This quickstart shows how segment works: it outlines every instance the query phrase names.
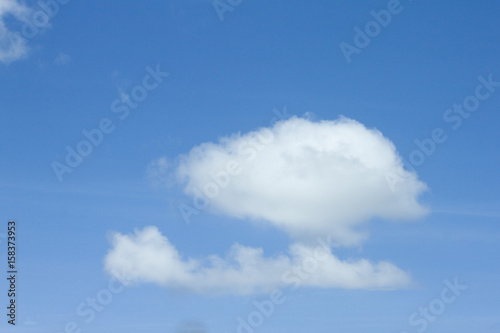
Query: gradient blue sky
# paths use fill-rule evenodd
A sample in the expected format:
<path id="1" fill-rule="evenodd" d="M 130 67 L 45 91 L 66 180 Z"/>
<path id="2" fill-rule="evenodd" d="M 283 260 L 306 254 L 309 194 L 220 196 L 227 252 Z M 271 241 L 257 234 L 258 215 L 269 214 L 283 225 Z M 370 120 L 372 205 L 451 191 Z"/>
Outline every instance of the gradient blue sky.
<path id="1" fill-rule="evenodd" d="M 326 1 L 243 1 L 220 20 L 211 1 L 69 1 L 50 21 L 51 26 L 27 41 L 27 56 L 0 66 L 0 194 L 2 234 L 9 219 L 16 219 L 19 226 L 18 326 L 11 329 L 2 310 L 1 330 L 7 332 L 63 332 L 67 322 L 76 322 L 83 332 L 176 332 L 190 322 L 202 323 L 208 332 L 236 332 L 237 320 L 255 310 L 252 301 L 265 299 L 266 295 L 216 297 L 180 293 L 148 283 L 126 288 L 89 323 L 75 313 L 75 307 L 107 286 L 109 280 L 102 263 L 110 247 L 110 231 L 129 233 L 148 225 L 156 225 L 183 254 L 194 257 L 216 254 L 223 256 L 234 242 L 261 248 L 269 255 L 286 249 L 291 240 L 279 229 L 245 223 L 233 223 L 233 219 L 202 212 L 186 225 L 177 209 L 179 202 L 190 202 L 179 187 L 152 187 L 145 173 L 151 161 L 163 156 L 174 158 L 197 145 L 238 131 L 245 132 L 271 124 L 275 108 L 300 117 L 308 112 L 313 120 L 333 120 L 343 115 L 379 130 L 394 143 L 401 156 L 407 159 L 416 146 L 414 141 L 429 138 L 434 128 L 442 128 L 449 137 L 415 170 L 430 189 L 420 200 L 432 210 L 429 215 L 410 223 L 397 224 L 376 220 L 369 224 L 370 238 L 359 247 L 339 249 L 339 257 L 365 256 L 372 260 L 388 260 L 410 272 L 419 287 L 393 291 L 377 291 L 307 288 L 287 293 L 290 298 L 256 331 L 261 332 L 418 332 L 407 318 L 439 296 L 446 280 L 457 279 L 469 288 L 426 328 L 428 332 L 500 332 L 500 270 L 498 264 L 500 249 L 498 153 L 500 117 L 500 89 L 494 92 L 454 131 L 442 118 L 446 110 L 475 92 L 479 76 L 500 81 L 500 3 L 491 0 L 478 3 L 466 1 L 441 2 L 400 0 L 402 11 L 348 64 L 339 46 L 342 41 L 353 45 L 354 29 L 371 21 L 370 10 L 387 9 L 387 1 L 354 2 Z M 50 165 L 54 161 L 64 162 L 66 145 L 73 147 L 84 138 L 80 131 L 96 128 L 102 118 L 110 118 L 117 127 L 74 171 L 59 182 Z M 110 103 L 143 81 L 147 66 L 171 73 L 124 121 L 111 111 Z M 7 15 L 4 22 L 11 31 L 19 31 L 20 24 Z M 40 9 L 34 1 L 27 1 L 29 8 Z M 8 285 L 0 282 L 0 295 Z"/>

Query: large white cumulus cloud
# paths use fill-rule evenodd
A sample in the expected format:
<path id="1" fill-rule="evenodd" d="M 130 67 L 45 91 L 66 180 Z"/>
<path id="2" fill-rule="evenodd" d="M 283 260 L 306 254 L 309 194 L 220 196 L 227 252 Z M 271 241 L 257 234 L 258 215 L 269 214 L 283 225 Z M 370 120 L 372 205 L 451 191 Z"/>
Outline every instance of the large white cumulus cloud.
<path id="1" fill-rule="evenodd" d="M 327 288 L 391 289 L 409 286 L 412 282 L 410 275 L 387 261 L 375 263 L 365 259 L 341 260 L 331 252 L 330 245 L 317 241 L 326 237 L 338 244 L 347 246 L 360 243 L 366 235 L 359 227 L 374 217 L 398 221 L 419 217 L 427 212 L 417 199 L 426 187 L 415 174 L 404 170 L 402 162 L 393 144 L 378 131 L 347 118 L 317 122 L 295 117 L 246 134 L 236 134 L 222 138 L 216 143 L 203 143 L 178 158 L 176 165 L 160 160 L 149 167 L 158 169 L 158 176 L 171 168 L 183 184 L 185 193 L 192 197 L 192 205 L 187 212 L 208 207 L 221 214 L 235 218 L 234 223 L 248 219 L 271 224 L 291 235 L 294 239 L 287 254 L 264 257 L 262 249 L 247 247 L 236 243 L 225 257 L 212 255 L 205 258 L 184 258 L 174 246 L 154 227 L 149 227 L 129 235 L 114 233 L 112 247 L 105 259 L 105 269 L 118 278 L 131 282 L 151 282 L 173 288 L 202 293 L 250 294 L 264 292 L 289 284 L 294 288 L 300 285 Z M 397 187 L 388 180 L 391 175 L 398 175 Z"/>
<path id="2" fill-rule="evenodd" d="M 269 292 L 278 287 L 289 287 L 293 290 L 301 286 L 376 289 L 391 289 L 411 285 L 411 279 L 407 273 L 387 262 L 372 263 L 366 260 L 350 261 L 342 261 L 332 254 L 326 240 L 321 241 L 313 247 L 300 244 L 291 244 L 289 254 L 272 257 L 263 257 L 263 249 L 247 247 L 235 243 L 225 258 L 213 255 L 203 259 L 183 258 L 172 244 L 154 227 L 147 227 L 142 230 L 136 230 L 133 235 L 113 234 L 113 247 L 105 258 L 105 267 L 108 272 L 127 283 L 140 282 L 151 282 L 177 289 L 199 293 L 244 295 Z"/>
<path id="3" fill-rule="evenodd" d="M 297 117 L 276 123 L 272 128 L 264 128 L 245 134 L 237 134 L 223 138 L 217 143 L 204 143 L 194 148 L 182 158 L 177 173 L 185 182 L 185 192 L 194 198 L 193 205 L 203 205 L 207 203 L 218 212 L 237 218 L 247 217 L 266 221 L 286 231 L 294 237 L 304 240 L 324 234 L 331 234 L 336 242 L 347 244 L 357 243 L 363 238 L 363 234 L 355 230 L 356 226 L 374 217 L 397 220 L 411 219 L 422 215 L 427 211 L 416 199 L 427 188 L 414 174 L 405 170 L 393 144 L 377 130 L 367 128 L 358 122 L 345 118 L 334 121 L 315 122 Z M 387 177 L 394 174 L 402 176 L 397 187 L 392 187 Z"/>

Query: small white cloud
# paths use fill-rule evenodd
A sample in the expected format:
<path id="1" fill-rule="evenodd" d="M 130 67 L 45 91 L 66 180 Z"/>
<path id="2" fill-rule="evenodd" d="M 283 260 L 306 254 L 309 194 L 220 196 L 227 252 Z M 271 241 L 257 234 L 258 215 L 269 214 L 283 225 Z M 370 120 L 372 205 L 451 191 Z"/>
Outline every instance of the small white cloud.
<path id="1" fill-rule="evenodd" d="M 27 40 L 22 37 L 20 33 L 9 30 L 5 22 L 5 17 L 13 17 L 20 22 L 25 20 L 32 11 L 29 7 L 25 6 L 22 2 L 15 0 L 0 0 L 0 62 L 7 64 L 13 61 L 23 58 L 28 53 Z"/>
<path id="2" fill-rule="evenodd" d="M 359 243 L 366 235 L 356 228 L 375 217 L 396 220 L 404 220 L 419 217 L 428 211 L 416 200 L 427 187 L 419 181 L 416 174 L 404 170 L 402 162 L 392 142 L 375 129 L 368 129 L 358 122 L 345 118 L 335 121 L 316 122 L 296 117 L 278 123 L 270 128 L 264 128 L 245 134 L 238 133 L 221 139 L 218 143 L 204 143 L 192 149 L 187 155 L 181 156 L 177 171 L 179 178 L 185 183 L 184 192 L 193 198 L 193 205 L 209 202 L 211 208 L 219 213 L 240 219 L 249 218 L 267 222 L 287 232 L 292 236 L 303 241 L 320 235 L 331 234 L 335 241 L 346 245 Z M 405 176 L 396 189 L 390 186 L 386 178 L 388 172 Z"/>
<path id="3" fill-rule="evenodd" d="M 55 59 L 54 62 L 57 65 L 65 65 L 70 63 L 71 61 L 71 57 L 67 54 L 60 52 Z"/>
<path id="4" fill-rule="evenodd" d="M 168 187 L 173 185 L 175 181 L 173 177 L 171 168 L 172 166 L 165 157 L 162 157 L 152 161 L 148 166 L 146 172 L 146 176 L 151 185 L 156 186 L 166 186 Z"/>
<path id="5" fill-rule="evenodd" d="M 113 234 L 113 246 L 105 258 L 105 269 L 115 277 L 127 283 L 152 282 L 172 288 L 198 293 L 244 295 L 269 292 L 275 288 L 284 287 L 296 288 L 303 286 L 330 288 L 369 289 L 389 289 L 406 287 L 412 283 L 409 275 L 392 264 L 387 262 L 373 263 L 363 259 L 355 261 L 342 261 L 332 254 L 328 245 L 322 242 L 314 247 L 296 243 L 290 246 L 289 254 L 270 257 L 263 257 L 263 249 L 247 247 L 235 243 L 225 258 L 213 255 L 203 259 L 184 258 L 172 244 L 154 227 L 147 227 L 142 230 L 136 230 L 134 235 Z"/>

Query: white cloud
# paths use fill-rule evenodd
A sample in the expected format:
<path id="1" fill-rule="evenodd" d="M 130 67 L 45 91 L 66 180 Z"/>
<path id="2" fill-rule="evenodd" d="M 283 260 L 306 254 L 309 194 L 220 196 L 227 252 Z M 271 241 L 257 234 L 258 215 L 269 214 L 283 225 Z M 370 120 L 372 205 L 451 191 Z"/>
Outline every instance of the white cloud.
<path id="1" fill-rule="evenodd" d="M 68 54 L 61 52 L 60 52 L 55 59 L 54 62 L 57 65 L 65 65 L 70 63 L 71 62 L 71 58 Z"/>
<path id="2" fill-rule="evenodd" d="M 366 260 L 350 261 L 341 261 L 331 253 L 329 246 L 322 242 L 313 247 L 295 243 L 290 246 L 289 254 L 270 257 L 263 257 L 263 249 L 247 247 L 235 243 L 225 258 L 213 255 L 202 260 L 190 258 L 183 258 L 176 248 L 154 227 L 147 227 L 131 235 L 113 234 L 113 246 L 105 259 L 105 269 L 114 276 L 128 283 L 139 282 L 151 282 L 177 289 L 199 293 L 244 295 L 269 292 L 278 287 L 289 287 L 293 289 L 302 286 L 375 289 L 389 289 L 408 286 L 412 283 L 409 275 L 388 262 L 372 263 Z"/>
<path id="3" fill-rule="evenodd" d="M 354 120 L 345 118 L 335 121 L 314 122 L 296 117 L 275 124 L 272 128 L 263 128 L 253 132 L 221 138 L 218 143 L 204 143 L 194 148 L 186 155 L 181 157 L 177 171 L 179 176 L 185 183 L 185 193 L 193 197 L 193 205 L 199 207 L 205 202 L 209 202 L 212 209 L 226 215 L 242 219 L 247 217 L 268 222 L 284 230 L 294 237 L 303 241 L 325 234 L 331 234 L 335 241 L 345 245 L 359 243 L 366 235 L 355 228 L 375 217 L 396 220 L 416 218 L 426 213 L 426 209 L 417 202 L 418 197 L 427 187 L 417 179 L 417 175 L 404 170 L 401 160 L 392 142 L 375 129 L 369 129 Z M 385 176 L 392 173 L 404 176 L 396 188 L 390 186 Z"/>
<path id="4" fill-rule="evenodd" d="M 172 164 L 164 157 L 162 157 L 152 161 L 148 166 L 146 172 L 146 177 L 152 186 L 157 186 L 161 186 L 160 185 L 169 187 L 175 182 L 171 171 Z"/>
<path id="5" fill-rule="evenodd" d="M 162 158 L 150 164 L 150 173 L 154 176 L 162 175 L 172 168 L 183 183 L 185 193 L 192 196 L 195 208 L 203 210 L 207 203 L 214 211 L 234 218 L 235 223 L 246 218 L 266 222 L 290 234 L 295 240 L 289 248 L 289 254 L 264 258 L 263 250 L 235 244 L 225 258 L 210 256 L 205 259 L 184 258 L 155 227 L 149 227 L 132 235 L 114 234 L 113 246 L 105 260 L 106 270 L 115 276 L 132 282 L 151 282 L 173 288 L 202 293 L 250 294 L 264 292 L 289 284 L 330 288 L 388 289 L 409 286 L 412 278 L 406 273 L 389 262 L 373 263 L 365 259 L 342 261 L 332 254 L 329 246 L 323 246 L 321 260 L 316 257 L 318 249 L 314 242 L 320 237 L 328 234 L 334 242 L 346 246 L 360 243 L 367 235 L 358 228 L 373 218 L 400 220 L 416 218 L 427 212 L 417 199 L 426 188 L 416 175 L 405 170 L 394 145 L 377 130 L 367 128 L 356 121 L 345 118 L 334 121 L 315 122 L 295 117 L 246 134 L 237 134 L 221 138 L 218 143 L 204 143 L 194 148 L 187 154 L 179 157 L 175 167 Z M 391 187 L 386 178 L 387 173 L 403 176 L 397 187 Z"/>
<path id="6" fill-rule="evenodd" d="M 7 63 L 17 60 L 23 57 L 27 54 L 28 50 L 26 43 L 26 39 L 22 37 L 19 33 L 15 32 L 9 30 L 5 22 L 6 17 L 11 16 L 20 21 L 26 20 L 31 11 L 32 10 L 17 0 L 0 0 L 0 62 Z"/>

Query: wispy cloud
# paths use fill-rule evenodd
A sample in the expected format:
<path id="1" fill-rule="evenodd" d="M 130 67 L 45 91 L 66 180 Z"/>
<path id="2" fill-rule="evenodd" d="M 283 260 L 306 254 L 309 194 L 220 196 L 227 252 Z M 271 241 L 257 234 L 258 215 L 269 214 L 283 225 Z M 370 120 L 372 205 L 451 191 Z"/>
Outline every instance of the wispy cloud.
<path id="1" fill-rule="evenodd" d="M 71 62 L 71 58 L 68 54 L 61 52 L 56 56 L 56 57 L 54 61 L 55 64 L 58 65 L 65 65 L 70 63 Z"/>
<path id="2" fill-rule="evenodd" d="M 26 39 L 20 36 L 19 33 L 11 31 L 6 24 L 6 18 L 11 17 L 15 18 L 18 21 L 25 21 L 32 10 L 21 2 L 16 0 L 0 0 L 0 61 L 7 64 L 13 61 L 23 58 L 27 54 L 28 50 Z"/>
<path id="3" fill-rule="evenodd" d="M 146 176 L 148 180 L 152 186 L 167 186 L 167 187 L 171 186 L 175 183 L 175 179 L 174 179 L 171 171 L 172 165 L 165 157 L 161 157 L 151 162 L 148 167 L 146 171 Z"/>

